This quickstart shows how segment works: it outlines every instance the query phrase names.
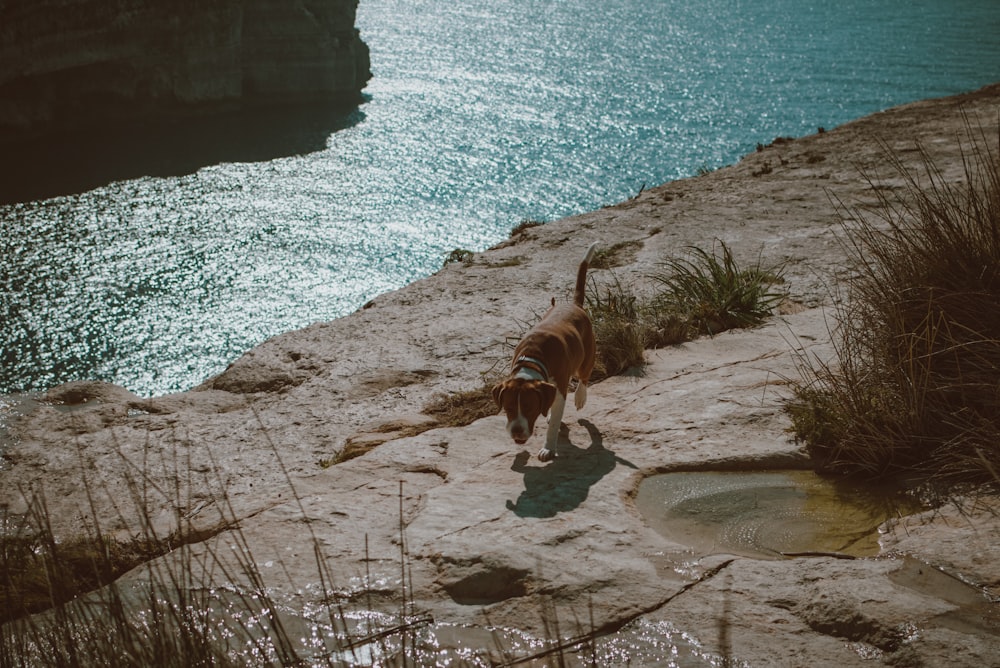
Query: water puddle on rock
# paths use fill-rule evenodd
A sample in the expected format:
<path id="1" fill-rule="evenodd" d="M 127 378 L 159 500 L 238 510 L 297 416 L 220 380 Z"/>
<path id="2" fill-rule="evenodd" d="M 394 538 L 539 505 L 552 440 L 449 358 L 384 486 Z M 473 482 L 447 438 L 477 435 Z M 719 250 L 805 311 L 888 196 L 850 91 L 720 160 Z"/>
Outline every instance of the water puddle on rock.
<path id="1" fill-rule="evenodd" d="M 641 482 L 636 498 L 637 507 L 649 525 L 670 540 L 688 548 L 698 556 L 723 553 L 756 558 L 772 558 L 821 553 L 839 554 L 856 557 L 873 556 L 879 553 L 879 526 L 885 521 L 918 511 L 922 508 L 916 500 L 887 487 L 822 477 L 811 471 L 786 470 L 750 472 L 677 472 L 652 476 Z"/>

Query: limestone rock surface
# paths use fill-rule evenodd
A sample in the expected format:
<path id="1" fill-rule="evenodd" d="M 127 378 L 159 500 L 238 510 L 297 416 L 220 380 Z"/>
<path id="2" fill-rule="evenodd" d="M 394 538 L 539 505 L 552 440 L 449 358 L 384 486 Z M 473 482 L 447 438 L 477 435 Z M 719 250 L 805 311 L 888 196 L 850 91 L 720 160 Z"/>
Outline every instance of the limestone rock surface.
<path id="1" fill-rule="evenodd" d="M 62 535 L 76 531 L 85 501 L 81 475 L 95 491 L 95 511 L 119 537 L 134 534 L 139 521 L 112 501 L 131 498 L 129 484 L 141 470 L 146 512 L 163 531 L 182 520 L 196 529 L 222 529 L 192 550 L 225 556 L 238 541 L 249 545 L 268 585 L 289 609 L 318 606 L 327 595 L 318 584 L 316 553 L 332 576 L 325 584 L 343 605 L 398 612 L 403 591 L 414 608 L 431 614 L 440 648 L 457 634 L 490 642 L 507 632 L 540 638 L 554 633 L 550 623 L 559 616 L 561 638 L 596 629 L 609 658 L 602 665 L 666 665 L 680 651 L 679 665 L 817 666 L 995 666 L 1000 652 L 1000 503 L 988 497 L 968 500 L 884 524 L 879 555 L 848 560 L 825 554 L 772 560 L 699 553 L 652 530 L 635 507 L 635 492 L 645 476 L 664 471 L 807 468 L 809 459 L 791 438 L 782 404 L 803 358 L 830 361 L 841 281 L 851 275 L 836 201 L 862 205 L 875 199 L 859 168 L 873 171 L 884 189 L 903 185 L 886 161 L 885 146 L 912 169 L 930 155 L 945 181 L 961 180 L 967 123 L 996 138 L 1000 84 L 967 95 L 909 104 L 801 139 L 776 142 L 727 168 L 645 191 L 628 202 L 530 229 L 468 261 L 381 297 L 348 317 L 277 336 L 191 392 L 142 400 L 124 390 L 90 385 L 55 388 L 46 404 L 16 423 L 0 474 L 0 500 L 12 514 L 25 510 L 22 492 L 45 487 L 54 530 Z M 658 262 L 692 245 L 707 248 L 714 238 L 724 241 L 742 262 L 783 262 L 790 307 L 764 325 L 648 352 L 645 369 L 594 384 L 583 411 L 567 408 L 558 459 L 543 465 L 534 458 L 538 436 L 522 451 L 504 433 L 502 416 L 412 434 L 422 407 L 436 395 L 474 389 L 493 364 L 507 364 L 506 342 L 556 299 L 569 299 L 576 266 L 590 242 L 629 242 L 630 253 L 614 268 L 592 272 L 598 284 L 619 280 L 643 289 Z M 336 457 L 351 442 L 370 445 L 345 462 Z M 144 575 L 139 569 L 123 580 L 138 586 Z M 238 520 L 238 528 L 219 523 L 229 512 Z"/>

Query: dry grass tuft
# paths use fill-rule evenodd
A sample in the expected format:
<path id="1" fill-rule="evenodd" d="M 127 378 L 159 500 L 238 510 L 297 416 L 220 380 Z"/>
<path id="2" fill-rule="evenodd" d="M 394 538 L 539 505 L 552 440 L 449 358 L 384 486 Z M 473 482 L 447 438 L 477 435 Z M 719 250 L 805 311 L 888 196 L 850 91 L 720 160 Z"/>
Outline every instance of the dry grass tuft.
<path id="1" fill-rule="evenodd" d="M 964 183 L 954 186 L 924 153 L 920 170 L 910 170 L 892 156 L 892 166 L 905 185 L 898 191 L 879 186 L 868 176 L 878 203 L 873 209 L 844 211 L 850 248 L 858 269 L 847 303 L 841 308 L 834 365 L 805 364 L 804 378 L 787 407 L 797 437 L 805 442 L 820 468 L 876 476 L 904 473 L 946 481 L 989 481 L 1000 464 L 1000 272 L 1000 150 L 970 128 L 973 150 L 964 156 Z"/>
<path id="2" fill-rule="evenodd" d="M 531 228 L 540 226 L 545 224 L 545 222 L 533 219 L 524 219 L 510 230 L 510 237 L 516 237 L 524 233 Z"/>
<path id="3" fill-rule="evenodd" d="M 637 297 L 616 278 L 614 282 L 599 289 L 591 280 L 587 294 L 587 308 L 593 325 L 597 351 L 597 358 L 591 382 L 619 374 L 631 368 L 643 366 L 647 335 L 647 328 Z"/>
<path id="4" fill-rule="evenodd" d="M 433 426 L 438 427 L 446 426 L 455 427 L 465 426 L 482 418 L 498 414 L 498 409 L 492 397 L 490 383 L 485 383 L 476 389 L 440 395 L 423 408 L 423 412 L 436 420 Z"/>
<path id="5" fill-rule="evenodd" d="M 590 263 L 591 269 L 611 269 L 628 263 L 634 260 L 635 254 L 643 247 L 644 243 L 639 240 L 630 240 L 616 243 L 610 246 L 603 248 L 599 247 L 596 252 Z"/>
<path id="6" fill-rule="evenodd" d="M 133 568 L 190 543 L 199 542 L 222 530 L 223 526 L 207 531 L 178 531 L 162 538 L 150 533 L 123 541 L 93 531 L 62 541 L 56 541 L 48 527 L 47 511 L 42 497 L 37 495 L 30 500 L 28 514 L 13 521 L 3 518 L 3 526 L 8 527 L 0 537 L 0 599 L 0 624 L 14 620 L 67 603 L 81 594 L 106 585 Z"/>
<path id="7" fill-rule="evenodd" d="M 61 668 L 69 666 L 115 666 L 130 667 L 359 665 L 362 655 L 382 665 L 397 665 L 417 647 L 417 632 L 433 620 L 415 609 L 407 583 L 411 577 L 405 548 L 400 550 L 399 613 L 379 613 L 369 605 L 364 617 L 344 612 L 352 592 L 334 588 L 334 578 L 305 509 L 269 436 L 263 431 L 302 516 L 305 545 L 311 544 L 317 581 L 291 584 L 294 590 L 318 589 L 319 602 L 299 605 L 296 598 L 278 594 L 262 572 L 225 493 L 211 505 L 219 512 L 215 529 L 193 529 L 182 511 L 190 502 L 175 488 L 176 529 L 162 540 L 153 529 L 154 522 L 146 503 L 156 486 L 142 471 L 139 478 L 128 477 L 129 494 L 141 525 L 133 539 L 122 542 L 101 531 L 101 521 L 124 525 L 124 516 L 101 518 L 86 478 L 81 479 L 90 500 L 89 516 L 74 537 L 55 538 L 43 494 L 26 498 L 27 513 L 22 516 L 0 515 L 0 666 L 15 668 Z M 130 569 L 128 584 L 119 584 L 116 578 Z M 280 578 L 283 567 L 270 572 L 268 577 Z M 401 519 L 399 545 L 406 545 Z M 192 475 L 179 470 L 177 478 Z"/>

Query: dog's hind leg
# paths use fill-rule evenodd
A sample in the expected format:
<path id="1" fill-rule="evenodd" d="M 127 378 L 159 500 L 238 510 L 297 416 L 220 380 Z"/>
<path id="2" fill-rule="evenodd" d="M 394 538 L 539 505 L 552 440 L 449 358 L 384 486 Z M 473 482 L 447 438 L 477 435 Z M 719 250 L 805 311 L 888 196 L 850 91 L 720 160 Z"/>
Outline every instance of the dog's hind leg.
<path id="1" fill-rule="evenodd" d="M 579 410 L 583 408 L 587 399 L 587 384 L 584 382 L 579 382 L 574 393 L 574 401 L 576 409 Z"/>
<path id="2" fill-rule="evenodd" d="M 557 450 L 557 444 L 566 402 L 566 397 L 561 392 L 557 391 L 554 401 L 550 410 L 545 446 L 538 453 L 538 460 L 545 462 L 555 458 Z"/>

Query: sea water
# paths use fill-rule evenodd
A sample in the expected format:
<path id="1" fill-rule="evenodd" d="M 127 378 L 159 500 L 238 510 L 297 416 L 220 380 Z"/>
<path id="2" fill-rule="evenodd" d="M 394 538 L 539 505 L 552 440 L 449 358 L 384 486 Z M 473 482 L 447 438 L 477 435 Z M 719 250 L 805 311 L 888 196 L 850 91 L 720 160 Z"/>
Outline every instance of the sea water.
<path id="1" fill-rule="evenodd" d="M 74 379 L 104 379 L 145 396 L 186 389 L 221 371 L 240 354 L 271 336 L 350 313 L 372 297 L 437 271 L 453 249 L 481 250 L 506 238 L 511 228 L 526 219 L 547 221 L 622 200 L 654 185 L 728 164 L 778 136 L 802 136 L 904 102 L 968 91 L 1000 79 L 1000 2 L 993 0 L 469 0 L 360 0 L 357 26 L 371 49 L 373 77 L 358 108 L 259 119 L 240 129 L 222 123 L 186 144 L 149 136 L 101 146 L 83 158 L 65 155 L 68 175 L 51 174 L 52 191 L 39 199 L 0 206 L 0 393 L 36 390 Z M 134 160 L 133 167 L 113 165 L 104 184 L 86 160 L 100 156 Z"/>

